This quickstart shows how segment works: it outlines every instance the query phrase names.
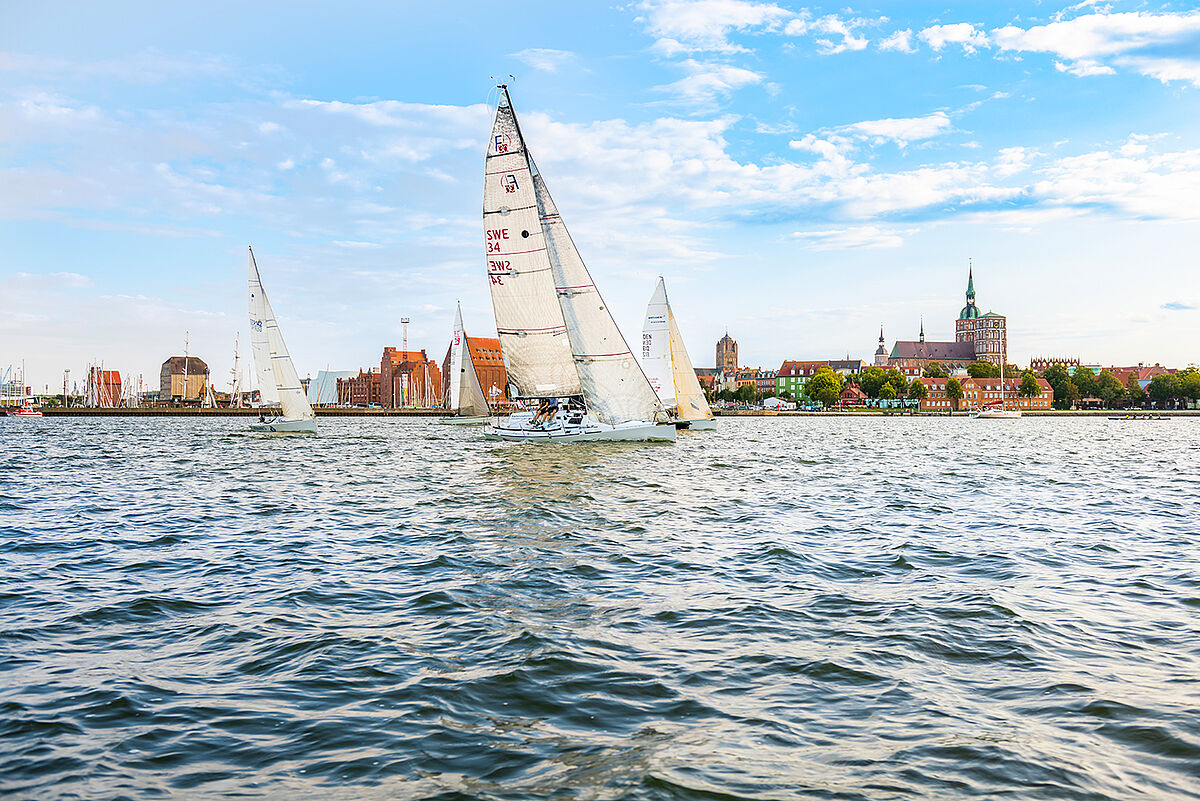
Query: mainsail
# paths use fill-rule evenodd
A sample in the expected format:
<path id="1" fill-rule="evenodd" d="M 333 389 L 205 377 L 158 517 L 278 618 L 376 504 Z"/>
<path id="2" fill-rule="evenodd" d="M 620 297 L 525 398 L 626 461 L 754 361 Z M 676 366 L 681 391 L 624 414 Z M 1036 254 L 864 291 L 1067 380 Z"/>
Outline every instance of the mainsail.
<path id="1" fill-rule="evenodd" d="M 694 367 L 686 350 L 673 313 L 668 304 L 668 317 L 670 340 L 670 349 L 675 391 L 675 405 L 677 409 L 677 417 L 682 420 L 713 419 L 713 415 L 698 380 Z"/>
<path id="2" fill-rule="evenodd" d="M 271 353 L 266 331 L 266 322 L 269 312 L 266 298 L 256 264 L 251 248 L 249 254 L 249 311 L 251 347 L 255 374 L 258 381 L 262 405 L 279 405 L 279 397 L 272 368 Z"/>
<path id="3" fill-rule="evenodd" d="M 456 311 L 454 332 L 451 347 L 449 384 L 450 388 L 449 408 L 462 416 L 485 417 L 490 413 L 487 401 L 482 388 L 470 353 L 468 341 L 462 321 L 461 306 Z"/>
<path id="4" fill-rule="evenodd" d="M 495 319 L 508 378 L 519 397 L 569 396 L 582 393 L 562 312 L 555 296 L 555 284 L 542 230 L 527 155 L 511 104 L 505 91 L 497 110 L 486 159 L 483 215 L 488 269 Z"/>
<path id="5" fill-rule="evenodd" d="M 256 330 L 254 312 L 257 297 L 264 315 L 257 320 L 264 332 L 269 356 L 270 373 L 274 380 L 273 386 L 282 410 L 283 417 L 294 420 L 314 419 L 315 415 L 306 397 L 284 341 L 275 316 L 261 284 L 261 280 L 251 250 L 250 255 L 250 279 L 251 325 L 252 335 Z M 254 352 L 257 371 L 259 360 L 259 350 L 255 347 Z"/>
<path id="6" fill-rule="evenodd" d="M 654 421 L 664 414 L 663 407 L 634 357 L 592 279 L 565 226 L 541 175 L 537 171 L 532 159 L 528 157 L 541 221 L 560 305 L 566 325 L 576 369 L 587 405 L 600 422 L 615 425 L 630 421 Z"/>

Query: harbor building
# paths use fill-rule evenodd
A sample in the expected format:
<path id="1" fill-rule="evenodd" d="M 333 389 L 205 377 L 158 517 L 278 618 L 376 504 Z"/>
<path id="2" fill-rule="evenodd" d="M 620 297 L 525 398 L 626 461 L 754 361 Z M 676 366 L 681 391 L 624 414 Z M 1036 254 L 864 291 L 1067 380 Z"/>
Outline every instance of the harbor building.
<path id="1" fill-rule="evenodd" d="M 1055 365 L 1062 365 L 1067 368 L 1069 374 L 1080 364 L 1080 358 L 1052 357 L 1031 357 L 1029 368 L 1039 373 L 1043 373 L 1048 368 Z"/>
<path id="2" fill-rule="evenodd" d="M 736 341 L 732 339 L 726 330 L 725 335 L 716 343 L 716 368 L 718 372 L 736 372 L 738 368 L 738 346 Z"/>
<path id="3" fill-rule="evenodd" d="M 357 375 L 336 378 L 337 396 L 338 405 L 363 407 L 380 406 L 381 383 L 379 371 L 373 368 L 368 371 L 359 370 Z"/>
<path id="4" fill-rule="evenodd" d="M 488 402 L 494 406 L 504 401 L 507 384 L 507 374 L 503 359 L 499 338 L 472 337 L 468 336 L 467 341 L 468 352 L 475 369 L 481 387 Z M 449 397 L 450 365 L 451 352 L 449 345 L 441 366 L 443 397 Z"/>
<path id="5" fill-rule="evenodd" d="M 1006 408 L 1026 411 L 1049 410 L 1054 400 L 1054 391 L 1045 379 L 1037 379 L 1041 394 L 1032 398 L 1020 397 L 1019 391 L 1023 376 L 1007 377 L 1002 382 L 1000 378 L 969 378 L 959 379 L 964 397 L 956 406 L 954 401 L 946 396 L 946 388 L 949 378 L 920 378 L 928 394 L 920 401 L 919 410 L 924 411 L 954 411 L 976 408 L 988 402 L 1004 400 Z"/>
<path id="6" fill-rule="evenodd" d="M 209 368 L 203 360 L 197 357 L 172 356 L 163 363 L 160 372 L 160 382 L 159 399 L 168 402 L 179 400 L 185 402 L 201 400 L 209 381 Z"/>
<path id="7" fill-rule="evenodd" d="M 437 363 L 429 359 L 424 349 L 417 351 L 403 351 L 390 347 L 385 347 L 381 361 L 380 374 L 380 405 L 386 408 L 419 407 L 435 407 L 441 405 L 442 383 L 441 371 Z"/>

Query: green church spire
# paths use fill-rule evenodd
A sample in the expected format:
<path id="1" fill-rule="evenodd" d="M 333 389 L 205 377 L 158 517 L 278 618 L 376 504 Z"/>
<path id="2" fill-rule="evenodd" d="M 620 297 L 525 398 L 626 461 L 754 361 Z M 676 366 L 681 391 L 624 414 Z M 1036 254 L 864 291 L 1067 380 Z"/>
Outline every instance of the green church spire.
<path id="1" fill-rule="evenodd" d="M 969 304 L 973 304 L 976 296 L 975 290 L 973 284 L 973 266 L 970 259 L 969 261 L 969 275 L 968 286 L 966 294 L 966 297 Z"/>

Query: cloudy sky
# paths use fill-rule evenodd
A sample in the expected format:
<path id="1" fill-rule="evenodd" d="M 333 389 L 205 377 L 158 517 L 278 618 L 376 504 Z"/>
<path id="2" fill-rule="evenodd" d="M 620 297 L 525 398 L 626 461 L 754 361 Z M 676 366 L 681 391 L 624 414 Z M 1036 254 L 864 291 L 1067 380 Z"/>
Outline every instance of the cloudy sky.
<path id="1" fill-rule="evenodd" d="M 224 381 L 237 332 L 246 335 L 245 247 L 251 243 L 300 373 L 377 365 L 383 345 L 400 345 L 400 316 L 411 316 L 410 343 L 442 358 L 459 298 L 471 333 L 493 331 L 481 233 L 482 160 L 495 96 L 491 76 L 516 75 L 512 92 L 531 148 L 586 260 L 628 337 L 636 338 L 656 275 L 664 275 L 696 365 L 712 364 L 713 344 L 726 328 L 739 341 L 743 363 L 776 367 L 783 358 L 871 357 L 882 322 L 889 340 L 915 337 L 922 316 L 929 338 L 951 338 L 972 258 L 980 306 L 1008 315 L 1011 356 L 1072 355 L 1093 363 L 1200 362 L 1200 9 L 1195 4 L 1136 2 L 811 5 L 730 0 L 648 0 L 628 3 L 4 3 L 0 52 L 0 369 L 24 359 L 38 390 L 94 360 L 156 384 L 160 362 L 190 345 Z"/>

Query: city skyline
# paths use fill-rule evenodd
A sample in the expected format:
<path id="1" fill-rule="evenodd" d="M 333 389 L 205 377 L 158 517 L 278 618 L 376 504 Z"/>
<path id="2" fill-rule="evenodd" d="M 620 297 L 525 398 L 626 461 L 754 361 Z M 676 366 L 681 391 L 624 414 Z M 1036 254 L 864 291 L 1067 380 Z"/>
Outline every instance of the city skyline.
<path id="1" fill-rule="evenodd" d="M 1200 12 L 1162 4 L 1016 4 L 985 8 L 886 3 L 853 7 L 703 0 L 571 8 L 534 2 L 518 15 L 497 15 L 484 3 L 424 9 L 363 5 L 336 15 L 315 4 L 177 9 L 129 5 L 11 8 L 0 41 L 0 214 L 3 365 L 25 359 L 34 388 L 60 386 L 64 367 L 80 377 L 91 360 L 150 382 L 165 357 L 183 354 L 184 331 L 219 382 L 228 374 L 237 332 L 246 358 L 245 245 L 252 243 L 300 374 L 372 365 L 381 347 L 401 345 L 400 317 L 412 317 L 409 344 L 441 359 L 459 298 L 470 331 L 492 336 L 479 210 L 492 75 L 516 74 L 513 90 L 527 138 L 627 339 L 636 339 L 657 274 L 665 274 L 689 349 L 704 354 L 727 328 L 738 340 L 743 360 L 769 366 L 791 358 L 871 358 L 881 320 L 889 341 L 915 338 L 922 317 L 930 340 L 951 340 L 971 258 L 981 309 L 1007 315 L 1010 362 L 1050 354 L 1103 363 L 1194 364 L 1200 333 L 1200 288 L 1194 276 L 1200 182 Z"/>

